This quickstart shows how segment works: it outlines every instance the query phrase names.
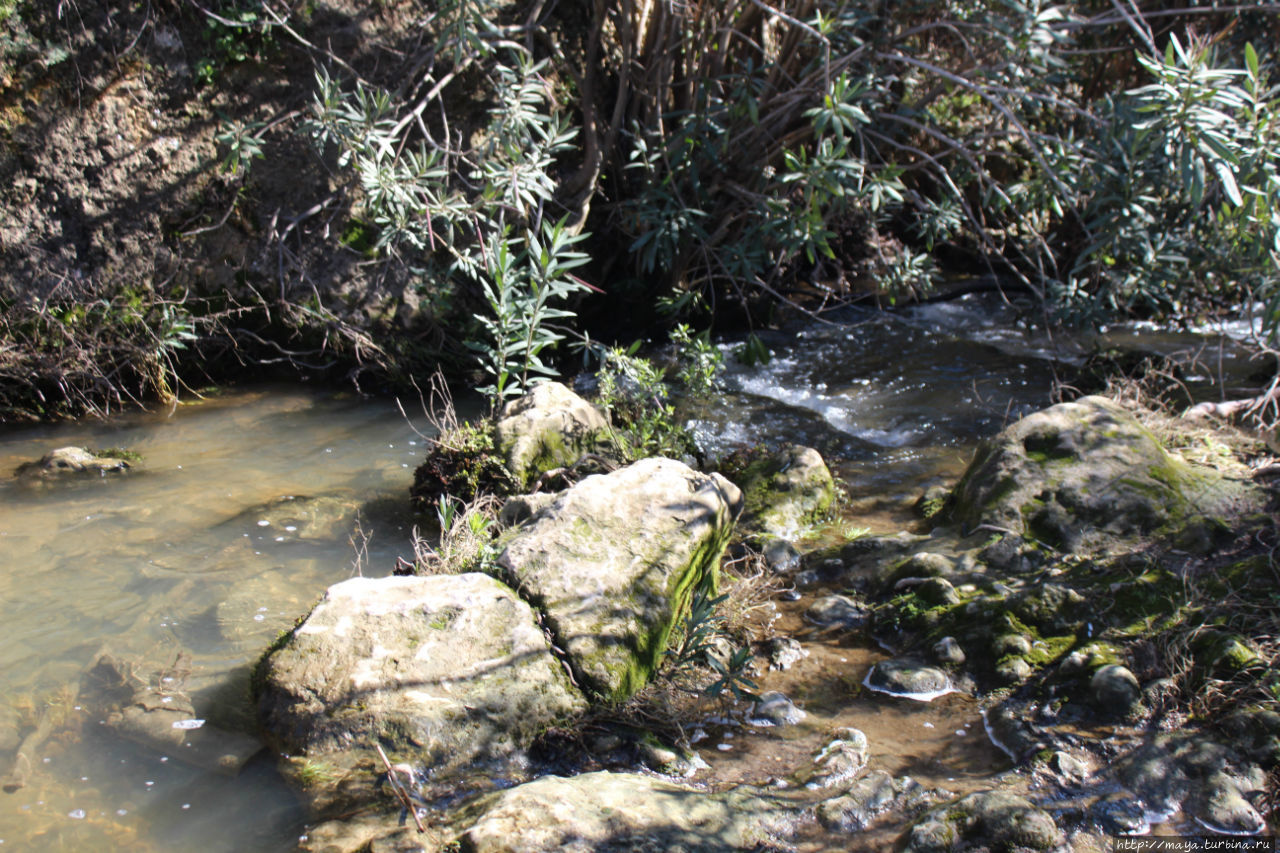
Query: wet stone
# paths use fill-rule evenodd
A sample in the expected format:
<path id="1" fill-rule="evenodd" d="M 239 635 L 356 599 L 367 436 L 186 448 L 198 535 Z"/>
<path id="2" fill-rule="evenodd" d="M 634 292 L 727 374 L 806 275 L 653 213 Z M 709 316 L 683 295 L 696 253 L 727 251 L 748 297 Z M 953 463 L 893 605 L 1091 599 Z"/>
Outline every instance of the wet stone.
<path id="1" fill-rule="evenodd" d="M 664 744 L 648 736 L 636 744 L 641 761 L 649 769 L 660 774 L 684 778 L 692 777 L 697 771 L 708 767 L 705 761 L 694 751 L 681 749 Z"/>
<path id="2" fill-rule="evenodd" d="M 1254 785 L 1239 777 L 1220 772 L 1212 775 L 1206 784 L 1202 803 L 1193 804 L 1193 811 L 1205 826 L 1213 831 L 1233 835 L 1256 835 L 1266 830 L 1266 821 L 1245 796 L 1245 792 L 1259 789 L 1261 785 Z"/>
<path id="3" fill-rule="evenodd" d="M 1141 801 L 1131 795 L 1121 794 L 1100 802 L 1093 807 L 1092 812 L 1106 831 L 1114 835 L 1136 836 L 1147 834 L 1150 830 L 1150 824 L 1146 816 L 1146 811 Z"/>
<path id="4" fill-rule="evenodd" d="M 996 678 L 1006 684 L 1020 684 L 1030 679 L 1034 672 L 1033 667 L 1022 657 L 1013 657 L 998 664 L 995 671 Z"/>
<path id="5" fill-rule="evenodd" d="M 823 802 L 816 808 L 816 816 L 825 828 L 834 832 L 852 833 L 864 830 L 880 815 L 920 800 L 928 795 L 926 790 L 914 780 L 906 776 L 895 779 L 886 772 L 877 770 L 854 783 L 845 794 Z"/>
<path id="6" fill-rule="evenodd" d="M 866 767 L 869 756 L 869 744 L 864 733 L 858 729 L 842 728 L 836 731 L 837 738 L 832 741 L 815 757 L 813 772 L 805 783 L 805 788 L 816 789 L 831 787 L 853 779 Z"/>
<path id="7" fill-rule="evenodd" d="M 771 691 L 762 695 L 759 701 L 755 703 L 748 721 L 754 726 L 784 726 L 795 725 L 803 721 L 807 715 L 782 693 L 775 691 Z"/>
<path id="8" fill-rule="evenodd" d="M 947 636 L 938 641 L 932 648 L 933 655 L 939 663 L 958 666 L 964 663 L 966 659 L 965 653 L 958 642 L 954 637 Z"/>
<path id="9" fill-rule="evenodd" d="M 941 853 L 958 849 L 1023 850 L 1050 850 L 1062 843 L 1062 837 L 1051 816 L 1022 797 L 1002 791 L 988 791 L 969 795 L 932 811 L 909 830 L 901 849 L 906 853 Z M 968 844 L 956 844 L 962 840 Z"/>
<path id="10" fill-rule="evenodd" d="M 1070 784 L 1078 784 L 1088 777 L 1090 773 L 1089 766 L 1082 760 L 1064 751 L 1059 750 L 1054 752 L 1049 761 L 1049 767 L 1057 774 L 1061 781 Z"/>
<path id="11" fill-rule="evenodd" d="M 783 671 L 787 670 L 796 663 L 809 655 L 808 651 L 804 649 L 800 642 L 792 638 L 782 637 L 775 637 L 768 641 L 765 648 L 770 669 Z"/>
<path id="12" fill-rule="evenodd" d="M 766 563 L 772 572 L 779 574 L 789 574 L 799 569 L 801 565 L 801 554 L 792 543 L 784 539 L 772 539 L 764 548 L 763 553 Z"/>
<path id="13" fill-rule="evenodd" d="M 951 692 L 955 690 L 947 673 L 934 667 L 908 660 L 888 660 L 875 664 L 864 683 L 873 690 L 894 695 L 926 700 Z"/>
<path id="14" fill-rule="evenodd" d="M 806 610 L 805 617 L 811 622 L 822 627 L 855 630 L 865 627 L 869 616 L 868 609 L 851 598 L 841 595 L 831 595 L 818 600 Z"/>

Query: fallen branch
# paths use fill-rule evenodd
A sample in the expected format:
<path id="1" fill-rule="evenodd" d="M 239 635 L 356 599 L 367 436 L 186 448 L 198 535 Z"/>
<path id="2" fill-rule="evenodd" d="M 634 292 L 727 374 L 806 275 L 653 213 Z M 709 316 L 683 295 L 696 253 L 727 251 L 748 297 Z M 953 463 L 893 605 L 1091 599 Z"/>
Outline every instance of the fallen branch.
<path id="1" fill-rule="evenodd" d="M 419 833 L 424 833 L 425 829 L 410 796 L 398 778 L 396 773 L 405 772 L 412 780 L 414 771 L 406 765 L 392 766 L 380 744 L 375 744 L 375 748 L 386 769 L 388 781 L 397 798 L 412 817 Z"/>

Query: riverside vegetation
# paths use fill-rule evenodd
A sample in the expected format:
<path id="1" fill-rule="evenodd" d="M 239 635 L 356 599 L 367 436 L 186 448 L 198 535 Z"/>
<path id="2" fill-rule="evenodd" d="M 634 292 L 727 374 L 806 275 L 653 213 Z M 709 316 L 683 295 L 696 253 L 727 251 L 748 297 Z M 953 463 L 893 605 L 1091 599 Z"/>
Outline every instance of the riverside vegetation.
<path id="1" fill-rule="evenodd" d="M 240 0 L 127 6 L 84 0 L 70 17 L 43 3 L 15 0 L 0 7 L 0 128 L 5 207 L 13 213 L 0 233 L 3 417 L 52 417 L 177 396 L 192 387 L 264 366 L 374 386 L 402 386 L 436 363 L 505 397 L 556 369 L 569 328 L 631 341 L 683 319 L 696 326 L 767 325 L 781 304 L 819 313 L 854 299 L 896 305 L 929 295 L 941 275 L 978 277 L 968 285 L 1029 294 L 1028 322 L 1085 325 L 1123 316 L 1191 322 L 1257 305 L 1264 349 L 1275 332 L 1277 224 L 1274 10 L 1269 6 L 1167 8 L 1149 14 L 1101 2 L 964 4 L 931 0 L 879 10 L 823 0 L 682 6 L 648 1 L 517 3 L 482 0 L 365 4 Z M 1275 386 L 1264 381 L 1250 402 L 1255 415 L 1276 416 Z"/>

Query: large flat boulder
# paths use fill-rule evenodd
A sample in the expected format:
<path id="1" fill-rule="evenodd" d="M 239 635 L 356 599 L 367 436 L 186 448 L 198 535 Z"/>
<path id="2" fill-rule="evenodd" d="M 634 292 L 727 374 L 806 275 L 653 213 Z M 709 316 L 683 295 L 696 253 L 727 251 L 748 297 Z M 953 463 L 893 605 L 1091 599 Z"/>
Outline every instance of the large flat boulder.
<path id="1" fill-rule="evenodd" d="M 721 476 L 702 474 L 677 461 L 653 457 L 606 475 L 589 476 L 537 512 L 505 549 L 497 561 L 513 586 L 545 613 L 548 624 L 582 684 L 606 699 L 625 699 L 648 680 L 660 660 L 671 631 L 697 585 L 716 586 L 719 559 L 741 504 L 741 492 Z"/>
<path id="2" fill-rule="evenodd" d="M 467 812 L 460 840 L 462 849 L 476 853 L 587 853 L 600 850 L 623 851 L 734 851 L 756 849 L 769 837 L 768 822 L 782 809 L 745 790 L 709 793 L 646 775 L 600 771 L 569 778 L 548 776 L 501 793 Z"/>
<path id="3" fill-rule="evenodd" d="M 984 524 L 1074 551 L 1101 536 L 1131 536 L 1170 531 L 1227 512 L 1247 500 L 1248 486 L 1227 479 L 1210 469 L 1193 466 L 1167 452 L 1153 434 L 1122 407 L 1102 397 L 1086 397 L 1074 402 L 1060 404 L 1022 419 L 982 445 L 953 494 L 953 519 L 969 528 Z"/>
<path id="4" fill-rule="evenodd" d="M 486 574 L 469 574 L 419 577 L 354 578 L 332 586 L 310 615 L 260 664 L 260 712 L 267 731 L 284 752 L 334 768 L 329 775 L 380 766 L 371 751 L 380 742 L 394 758 L 431 771 L 432 779 L 442 780 L 485 762 L 514 758 L 545 728 L 585 709 L 586 703 L 552 653 L 530 607 L 509 588 Z"/>

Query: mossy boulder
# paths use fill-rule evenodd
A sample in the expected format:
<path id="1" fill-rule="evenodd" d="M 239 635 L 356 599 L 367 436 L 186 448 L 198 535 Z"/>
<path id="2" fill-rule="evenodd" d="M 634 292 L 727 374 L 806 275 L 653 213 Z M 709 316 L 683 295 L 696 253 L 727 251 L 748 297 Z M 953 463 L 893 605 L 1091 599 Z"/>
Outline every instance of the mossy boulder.
<path id="1" fill-rule="evenodd" d="M 670 634 L 696 586 L 716 587 L 719 560 L 742 502 L 739 490 L 721 476 L 702 474 L 677 461 L 653 457 L 606 475 L 589 476 L 540 509 L 509 542 L 497 561 L 510 583 L 545 613 L 547 623 L 582 684 L 604 698 L 621 700 L 646 683 L 660 661 Z"/>
<path id="2" fill-rule="evenodd" d="M 300 759 L 327 762 L 333 778 L 370 786 L 381 763 L 372 751 L 379 742 L 395 760 L 432 769 L 432 779 L 442 784 L 483 764 L 489 775 L 504 761 L 516 759 L 541 731 L 586 709 L 586 702 L 555 658 L 531 608 L 506 586 L 488 575 L 471 574 L 418 577 L 354 578 L 332 586 L 307 618 L 261 661 L 258 676 L 260 718 L 275 747 Z M 372 791 L 322 792 L 357 800 L 372 798 Z"/>
<path id="3" fill-rule="evenodd" d="M 1024 850 L 1050 850 L 1062 844 L 1063 837 L 1049 813 L 1020 796 L 1002 791 L 990 791 L 971 794 L 929 812 L 905 833 L 901 848 L 904 853 L 945 853 L 959 849 Z"/>
<path id="4" fill-rule="evenodd" d="M 596 407 L 560 383 L 548 382 L 534 387 L 522 396 L 507 403 L 501 411 L 494 429 L 496 451 L 514 480 L 518 491 L 529 489 L 541 475 L 556 468 L 572 465 L 584 455 L 610 443 L 608 418 Z"/>
<path id="5" fill-rule="evenodd" d="M 712 793 L 646 775 L 601 771 L 568 778 L 548 776 L 491 796 L 464 810 L 458 819 L 460 848 L 475 853 L 593 853 L 597 851 L 646 851 L 661 850 L 736 851 L 762 848 L 770 835 L 770 824 L 781 821 L 785 807 L 744 788 Z"/>
<path id="6" fill-rule="evenodd" d="M 744 530 L 765 539 L 773 538 L 796 539 L 805 526 L 830 507 L 835 498 L 835 484 L 830 472 L 818 451 L 804 446 L 784 446 L 776 451 L 759 454 L 731 476 L 741 488 L 744 496 L 744 509 L 742 523 Z"/>
<path id="7" fill-rule="evenodd" d="M 1208 518 L 1246 506 L 1253 496 L 1252 486 L 1225 478 L 1212 469 L 1195 467 L 1167 452 L 1151 432 L 1120 406 L 1102 397 L 1087 397 L 1030 415 L 985 443 L 952 494 L 952 519 L 970 529 L 985 525 L 1021 534 L 1063 550 L 1087 550 L 1105 536 L 1135 536 L 1178 531 Z"/>

